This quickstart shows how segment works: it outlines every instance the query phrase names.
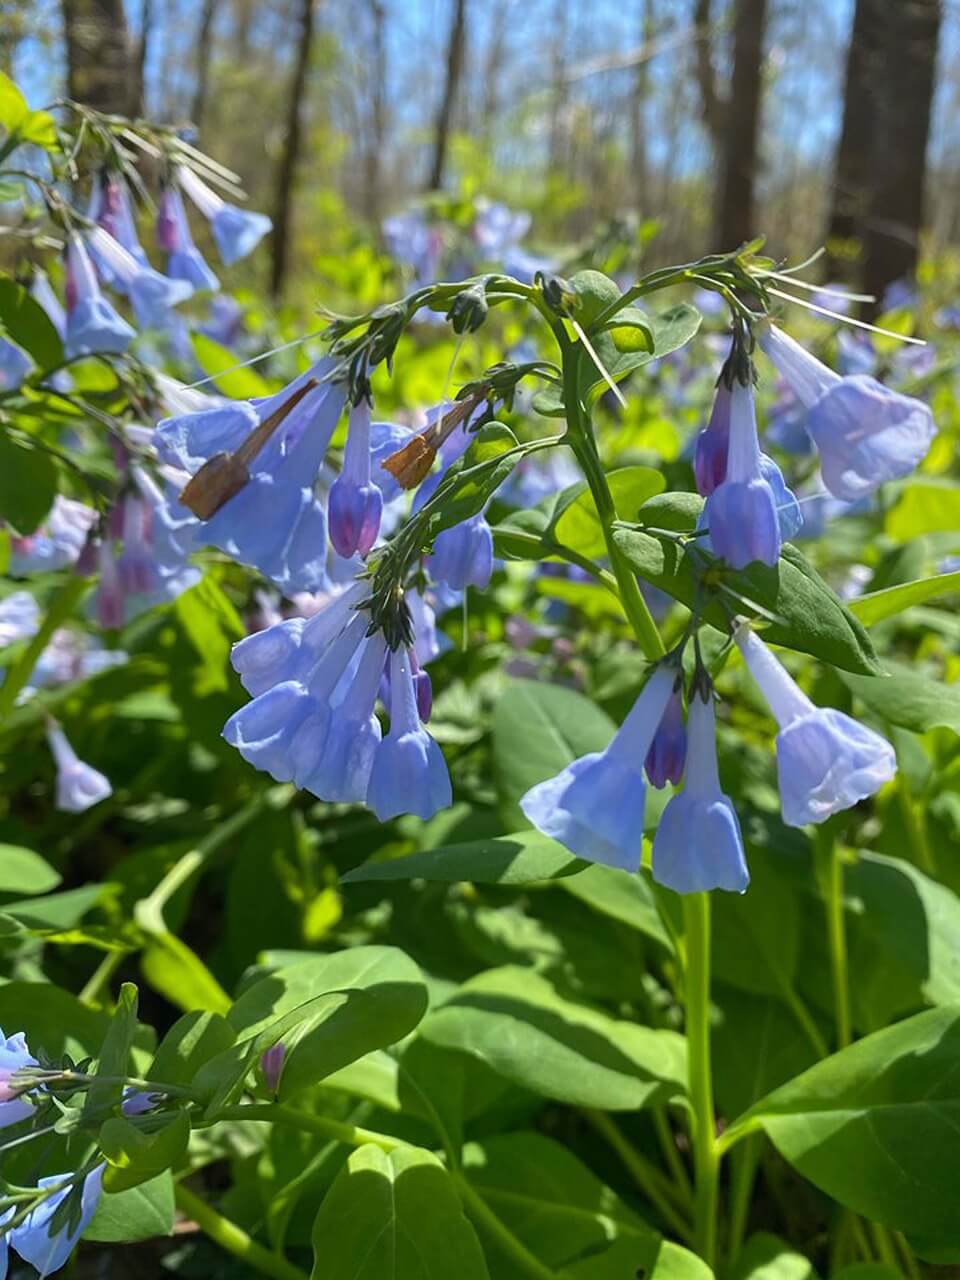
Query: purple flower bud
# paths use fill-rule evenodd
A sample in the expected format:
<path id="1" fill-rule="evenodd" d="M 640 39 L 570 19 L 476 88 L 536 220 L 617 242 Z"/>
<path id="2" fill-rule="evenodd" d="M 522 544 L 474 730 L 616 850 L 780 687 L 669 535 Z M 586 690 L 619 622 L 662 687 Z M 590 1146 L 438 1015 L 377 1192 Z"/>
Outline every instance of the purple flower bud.
<path id="1" fill-rule="evenodd" d="M 722 381 L 717 388 L 708 425 L 698 435 L 695 448 L 694 461 L 695 482 L 698 492 L 707 498 L 726 478 L 730 433 L 731 393 Z"/>
<path id="2" fill-rule="evenodd" d="M 331 487 L 329 498 L 329 527 L 330 539 L 337 553 L 347 559 L 357 554 L 365 558 L 373 546 L 379 533 L 383 504 L 382 491 L 371 481 L 370 410 L 367 402 L 362 402 L 351 410 L 342 471 Z"/>
<path id="3" fill-rule="evenodd" d="M 262 1055 L 260 1061 L 260 1069 L 267 1089 L 274 1095 L 278 1094 L 280 1079 L 286 1054 L 285 1044 L 281 1041 L 265 1051 Z"/>
<path id="4" fill-rule="evenodd" d="M 645 768 L 648 780 L 656 788 L 663 788 L 667 783 L 678 784 L 683 774 L 687 743 L 686 727 L 684 723 L 681 690 L 679 680 L 668 702 L 645 760 Z"/>

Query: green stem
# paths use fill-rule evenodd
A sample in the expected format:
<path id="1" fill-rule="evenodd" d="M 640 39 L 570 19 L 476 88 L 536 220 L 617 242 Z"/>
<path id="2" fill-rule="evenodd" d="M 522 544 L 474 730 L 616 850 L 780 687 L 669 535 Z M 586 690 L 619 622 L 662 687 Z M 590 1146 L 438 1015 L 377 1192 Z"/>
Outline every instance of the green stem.
<path id="1" fill-rule="evenodd" d="M 880 1261 L 897 1270 L 901 1269 L 899 1263 L 894 1245 L 886 1228 L 881 1224 L 869 1221 L 868 1225 L 870 1234 L 873 1240 Z"/>
<path id="2" fill-rule="evenodd" d="M 282 1256 L 269 1250 L 258 1243 L 238 1225 L 220 1214 L 183 1185 L 178 1185 L 175 1190 L 176 1203 L 181 1212 L 194 1221 L 207 1236 L 224 1250 L 262 1274 L 280 1280 L 308 1280 L 307 1273 L 289 1262 Z"/>
<path id="3" fill-rule="evenodd" d="M 924 814 L 914 795 L 906 769 L 899 766 L 896 779 L 896 792 L 903 820 L 918 865 L 926 874 L 936 875 L 936 861 L 928 837 Z"/>
<path id="4" fill-rule="evenodd" d="M 678 1150 L 665 1108 L 657 1107 L 652 1110 L 653 1124 L 667 1164 L 670 1169 L 680 1194 L 685 1202 L 692 1202 L 693 1190 L 687 1169 Z"/>
<path id="5" fill-rule="evenodd" d="M 911 1246 L 903 1234 L 897 1230 L 890 1234 L 902 1257 L 910 1280 L 921 1280 L 921 1272 Z"/>
<path id="6" fill-rule="evenodd" d="M 454 1171 L 451 1175 L 468 1215 L 498 1246 L 516 1265 L 519 1271 L 535 1280 L 556 1280 L 555 1272 L 546 1266 L 519 1241 L 460 1172 Z"/>
<path id="7" fill-rule="evenodd" d="M 198 1127 L 232 1120 L 274 1123 L 312 1133 L 354 1147 L 374 1145 L 387 1152 L 409 1147 L 410 1144 L 401 1139 L 326 1117 L 298 1110 L 280 1103 L 238 1105 L 224 1108 L 198 1122 Z"/>
<path id="8" fill-rule="evenodd" d="M 756 1135 L 747 1140 L 731 1160 L 731 1179 L 728 1241 L 727 1252 L 731 1261 L 735 1260 L 745 1237 L 754 1183 L 759 1164 L 762 1145 L 761 1140 Z"/>
<path id="9" fill-rule="evenodd" d="M 815 840 L 815 855 L 824 900 L 833 989 L 837 1047 L 842 1049 L 851 1043 L 852 1035 L 846 938 L 843 899 L 843 871 L 839 848 L 832 827 L 828 824 L 818 830 Z"/>
<path id="10" fill-rule="evenodd" d="M 686 1030 L 688 1054 L 688 1088 L 694 1120 L 695 1213 L 694 1234 L 697 1251 L 711 1269 L 715 1267 L 717 1247 L 717 1215 L 719 1164 L 712 1082 L 710 1021 L 710 899 L 707 893 L 694 893 L 683 896 L 685 928 L 685 978 Z"/>
<path id="11" fill-rule="evenodd" d="M 664 1222 L 682 1239 L 688 1243 L 692 1242 L 691 1228 L 667 1197 L 666 1190 L 673 1190 L 669 1183 L 662 1185 L 663 1176 L 654 1164 L 649 1161 L 626 1139 L 612 1119 L 606 1113 L 588 1109 L 585 1114 L 592 1125 L 616 1152 L 641 1192 L 659 1212 Z"/>
<path id="12" fill-rule="evenodd" d="M 83 1003 L 90 1005 L 98 1005 L 100 1001 L 100 994 L 129 952 L 119 950 L 107 953 L 103 958 L 81 991 L 78 999 Z"/>

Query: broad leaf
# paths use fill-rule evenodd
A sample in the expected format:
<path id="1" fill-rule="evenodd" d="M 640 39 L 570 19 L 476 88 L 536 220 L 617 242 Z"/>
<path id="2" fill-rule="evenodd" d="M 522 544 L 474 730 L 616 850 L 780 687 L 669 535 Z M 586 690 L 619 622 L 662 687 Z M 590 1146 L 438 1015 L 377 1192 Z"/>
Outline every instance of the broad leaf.
<path id="1" fill-rule="evenodd" d="M 191 1127 L 187 1113 L 181 1110 L 173 1113 L 160 1129 L 146 1133 L 121 1116 L 109 1117 L 100 1128 L 98 1139 L 100 1147 L 109 1164 L 104 1180 L 104 1189 L 108 1192 L 120 1192 L 140 1185 L 153 1179 L 165 1170 L 176 1168 L 186 1153 Z"/>
<path id="2" fill-rule="evenodd" d="M 886 659 L 885 665 L 889 673 L 889 678 L 875 678 L 843 672 L 839 673 L 845 684 L 868 709 L 885 721 L 918 733 L 937 727 L 945 727 L 960 735 L 960 684 L 949 684 Z"/>
<path id="3" fill-rule="evenodd" d="M 197 362 L 205 373 L 214 377 L 216 390 L 229 397 L 241 400 L 269 396 L 272 386 L 250 367 L 237 368 L 238 360 L 236 354 L 203 333 L 193 332 L 191 338 Z"/>
<path id="4" fill-rule="evenodd" d="M 156 1177 L 135 1187 L 115 1193 L 105 1193 L 92 1220 L 83 1234 L 83 1240 L 104 1243 L 129 1243 L 171 1234 L 173 1230 L 175 1209 L 173 1178 L 168 1170 Z"/>
<path id="5" fill-rule="evenodd" d="M 0 425 L 0 518 L 8 521 L 19 534 L 26 535 L 35 531 L 49 511 L 57 491 L 57 469 L 50 455 L 37 447 L 15 440 Z"/>
<path id="6" fill-rule="evenodd" d="M 572 875 L 564 877 L 558 882 L 558 887 L 586 904 L 597 912 L 638 930 L 667 948 L 672 949 L 673 943 L 658 911 L 650 883 L 645 873 L 635 875 L 621 870 L 600 865 L 593 865 Z"/>
<path id="7" fill-rule="evenodd" d="M 576 498 L 558 517 L 550 530 L 554 540 L 582 555 L 593 557 L 604 554 L 606 545 L 602 526 L 592 493 L 586 491 Z M 663 475 L 652 468 L 641 466 L 628 466 L 609 472 L 607 478 L 617 513 L 625 520 L 634 519 L 644 503 L 664 490 L 665 484 Z"/>
<path id="8" fill-rule="evenodd" d="M 948 572 L 932 577 L 903 583 L 856 598 L 847 602 L 849 610 L 866 626 L 870 626 L 902 612 L 907 609 L 939 596 L 960 593 L 960 572 Z"/>
<path id="9" fill-rule="evenodd" d="M 537 832 L 527 830 L 516 834 L 439 848 L 394 859 L 366 863 L 341 877 L 343 884 L 373 881 L 402 881 L 418 879 L 451 883 L 465 881 L 496 884 L 521 884 L 570 876 L 580 871 L 584 864 L 561 845 Z"/>
<path id="10" fill-rule="evenodd" d="M 31 356 L 41 371 L 45 372 L 61 364 L 64 358 L 63 346 L 58 332 L 46 312 L 24 287 L 8 277 L 1 277 L 0 282 L 0 327 L 21 347 Z"/>
<path id="11" fill-rule="evenodd" d="M 29 895 L 47 893 L 61 883 L 61 875 L 38 854 L 27 848 L 0 843 L 0 893 L 8 893 Z"/>

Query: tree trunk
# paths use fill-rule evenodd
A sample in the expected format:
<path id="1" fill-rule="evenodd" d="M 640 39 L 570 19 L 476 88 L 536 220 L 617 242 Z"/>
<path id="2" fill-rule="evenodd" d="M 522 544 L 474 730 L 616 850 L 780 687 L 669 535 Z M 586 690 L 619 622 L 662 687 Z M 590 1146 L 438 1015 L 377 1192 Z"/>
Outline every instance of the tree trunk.
<path id="1" fill-rule="evenodd" d="M 366 207 L 367 217 L 374 226 L 379 227 L 382 214 L 382 163 L 386 133 L 386 115 L 385 94 L 387 73 L 385 39 L 385 13 L 383 0 L 369 0 L 372 34 L 371 51 L 372 75 L 370 113 L 370 136 L 366 159 Z"/>
<path id="2" fill-rule="evenodd" d="M 442 189 L 454 107 L 464 62 L 466 30 L 466 0 L 455 0 L 447 52 L 447 68 L 444 89 L 435 124 L 433 155 L 425 190 L 430 191 Z"/>
<path id="3" fill-rule="evenodd" d="M 733 249 L 754 235 L 754 199 L 758 162 L 758 149 L 762 86 L 763 51 L 767 0 L 735 0 L 733 67 L 729 99 L 724 110 L 717 220 L 718 248 Z"/>
<path id="4" fill-rule="evenodd" d="M 196 82 L 191 112 L 192 122 L 200 134 L 209 91 L 209 79 L 212 45 L 212 33 L 219 0 L 204 0 L 197 32 L 196 51 Z"/>
<path id="5" fill-rule="evenodd" d="M 885 61 L 880 108 L 873 159 L 870 207 L 866 227 L 865 287 L 881 303 L 887 287 L 896 280 L 912 278 L 916 269 L 922 220 L 927 147 L 934 89 L 938 41 L 942 15 L 942 0 L 899 0 L 898 4 L 886 8 L 884 35 Z"/>
<path id="6" fill-rule="evenodd" d="M 630 144 L 631 186 L 635 194 L 635 206 L 638 215 L 642 217 L 652 206 L 649 190 L 649 182 L 645 119 L 646 104 L 649 94 L 649 60 L 644 57 L 635 67 L 631 97 L 631 135 Z M 643 48 L 647 50 L 653 41 L 654 29 L 653 0 L 641 0 L 639 28 L 640 41 Z"/>
<path id="7" fill-rule="evenodd" d="M 141 29 L 136 51 L 136 56 L 133 67 L 133 81 L 130 112 L 133 115 L 146 115 L 146 69 L 154 17 L 152 0 L 143 0 L 141 14 Z"/>
<path id="8" fill-rule="evenodd" d="M 279 299 L 282 293 L 288 267 L 290 228 L 297 166 L 300 156 L 303 127 L 305 93 L 314 32 L 314 0 L 302 0 L 300 33 L 294 69 L 290 84 L 284 145 L 277 170 L 273 222 L 271 277 L 271 292 L 274 299 Z"/>
<path id="9" fill-rule="evenodd" d="M 134 90 L 130 39 L 122 0 L 61 0 L 66 39 L 68 72 L 68 94 L 72 99 L 105 113 L 126 114 L 130 111 Z"/>
<path id="10" fill-rule="evenodd" d="M 866 216 L 868 212 L 873 150 L 875 146 L 878 93 L 883 74 L 882 36 L 886 20 L 884 0 L 857 0 L 847 57 L 842 128 L 835 161 L 834 182 L 827 245 L 832 241 L 830 275 L 850 275 L 851 249 L 842 247 L 843 242 L 862 241 Z"/>

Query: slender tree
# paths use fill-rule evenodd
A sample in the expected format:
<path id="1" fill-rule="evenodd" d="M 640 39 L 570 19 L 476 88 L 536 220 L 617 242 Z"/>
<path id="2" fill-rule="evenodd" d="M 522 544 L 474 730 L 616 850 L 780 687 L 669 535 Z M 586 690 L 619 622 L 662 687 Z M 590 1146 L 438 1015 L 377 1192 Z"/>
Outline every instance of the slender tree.
<path id="1" fill-rule="evenodd" d="M 447 49 L 445 83 L 435 122 L 433 153 L 425 189 L 430 191 L 442 189 L 454 110 L 465 58 L 466 30 L 466 0 L 453 0 L 453 12 Z"/>
<path id="2" fill-rule="evenodd" d="M 136 109 L 137 86 L 135 81 L 133 53 L 122 0 L 61 0 L 67 51 L 68 91 L 71 98 L 101 111 L 124 114 Z"/>
<path id="3" fill-rule="evenodd" d="M 219 0 L 203 0 L 196 41 L 196 57 L 195 88 L 191 112 L 192 120 L 197 130 L 201 131 L 208 97 L 213 28 L 217 13 Z"/>
<path id="4" fill-rule="evenodd" d="M 729 96 L 723 113 L 723 134 L 720 162 L 716 227 L 718 244 L 731 249 L 755 233 L 754 212 L 762 90 L 763 53 L 767 0 L 736 0 L 734 13 L 733 64 Z"/>
<path id="5" fill-rule="evenodd" d="M 889 284 L 915 275 L 923 216 L 926 163 L 942 11 L 942 0 L 898 0 L 897 4 L 884 7 L 885 16 L 883 42 L 884 60 L 879 116 L 873 152 L 869 210 L 866 221 L 866 259 L 864 281 L 867 291 L 881 301 Z"/>
<path id="6" fill-rule="evenodd" d="M 367 217 L 375 226 L 379 225 L 382 212 L 382 181 L 383 159 L 386 135 L 386 85 L 387 71 L 385 29 L 386 15 L 383 0 L 369 0 L 371 31 L 370 63 L 371 67 L 369 142 L 366 155 L 366 185 L 365 196 Z"/>
<path id="7" fill-rule="evenodd" d="M 290 236 L 294 193 L 298 163 L 301 157 L 302 140 L 305 111 L 305 92 L 314 35 L 315 17 L 314 0 L 301 0 L 300 28 L 293 71 L 290 82 L 284 142 L 276 173 L 273 221 L 271 273 L 271 294 L 277 300 L 282 294 L 288 267 Z"/>

